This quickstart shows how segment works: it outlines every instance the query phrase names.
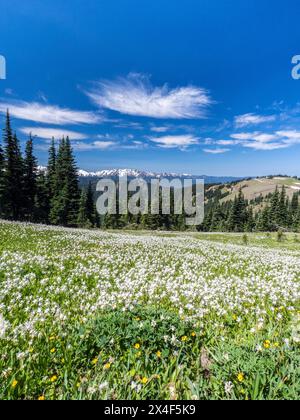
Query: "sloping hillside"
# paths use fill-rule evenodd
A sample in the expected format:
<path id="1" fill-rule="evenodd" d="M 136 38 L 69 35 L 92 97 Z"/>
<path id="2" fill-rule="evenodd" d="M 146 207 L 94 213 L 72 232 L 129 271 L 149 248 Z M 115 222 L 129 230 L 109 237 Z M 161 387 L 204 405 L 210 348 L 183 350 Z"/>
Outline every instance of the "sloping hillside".
<path id="1" fill-rule="evenodd" d="M 243 194 L 246 200 L 253 200 L 261 196 L 266 197 L 270 194 L 274 192 L 276 188 L 281 189 L 284 185 L 286 188 L 286 193 L 289 198 L 291 198 L 295 192 L 300 192 L 300 180 L 295 178 L 285 177 L 276 177 L 272 178 L 258 178 L 250 180 L 247 180 L 232 184 L 223 186 L 221 190 L 222 194 L 228 194 L 222 198 L 221 202 L 224 202 L 232 200 L 238 195 L 240 188 L 242 188 Z"/>

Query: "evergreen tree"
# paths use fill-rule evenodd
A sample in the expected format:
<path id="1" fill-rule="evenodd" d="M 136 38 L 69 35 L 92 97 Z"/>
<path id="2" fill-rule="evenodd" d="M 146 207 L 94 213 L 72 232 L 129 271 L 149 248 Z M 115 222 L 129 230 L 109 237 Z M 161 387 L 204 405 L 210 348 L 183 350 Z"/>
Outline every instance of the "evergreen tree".
<path id="1" fill-rule="evenodd" d="M 270 203 L 269 219 L 270 223 L 270 230 L 274 231 L 278 230 L 278 224 L 280 216 L 279 215 L 279 208 L 280 194 L 277 186 L 276 185 L 276 189 L 271 198 Z"/>
<path id="2" fill-rule="evenodd" d="M 2 148 L 0 143 L 0 217 L 4 216 L 4 193 L 5 189 L 4 182 L 4 175 L 5 165 L 3 149 Z"/>
<path id="3" fill-rule="evenodd" d="M 67 199 L 68 197 L 67 204 L 68 205 L 67 212 L 67 224 L 70 226 L 76 226 L 79 207 L 79 199 L 80 195 L 77 170 L 78 171 L 74 157 L 69 137 L 66 137 L 66 163 L 67 175 L 66 179 L 67 187 Z"/>
<path id="4" fill-rule="evenodd" d="M 253 209 L 251 206 L 247 211 L 247 219 L 245 229 L 248 232 L 252 232 L 255 228 L 255 222 L 253 213 Z"/>
<path id="5" fill-rule="evenodd" d="M 81 194 L 81 195 L 79 203 L 79 210 L 78 214 L 77 225 L 82 228 L 88 228 L 92 227 L 92 225 L 89 220 L 87 212 L 87 194 L 83 188 Z"/>
<path id="6" fill-rule="evenodd" d="M 9 112 L 7 110 L 6 123 L 4 130 L 3 143 L 4 141 L 4 154 L 5 158 L 4 173 L 4 213 L 7 218 L 17 220 L 21 218 L 23 205 L 23 163 L 19 143 L 16 134 L 13 135 L 11 127 Z"/>
<path id="7" fill-rule="evenodd" d="M 63 138 L 60 142 L 56 160 L 55 161 L 55 174 L 53 178 L 53 191 L 54 193 L 50 200 L 50 222 L 55 225 L 60 225 L 58 224 L 67 225 L 66 204 L 67 197 L 66 184 L 65 178 L 66 176 L 66 171 L 64 166 L 65 154 L 65 139 Z M 49 160 L 52 158 L 49 156 Z M 48 174 L 48 180 L 49 178 L 49 172 Z M 50 152 L 51 154 L 51 147 Z"/>
<path id="8" fill-rule="evenodd" d="M 207 205 L 205 211 L 204 220 L 202 225 L 202 229 L 206 232 L 209 232 L 212 223 L 213 215 L 214 212 L 213 207 L 207 208 Z"/>
<path id="9" fill-rule="evenodd" d="M 33 221 L 34 219 L 34 212 L 35 202 L 37 190 L 37 163 L 36 159 L 33 154 L 33 143 L 31 135 L 26 144 L 25 152 L 24 165 L 24 178 L 23 183 L 24 205 L 24 217 L 26 220 Z"/>
<path id="10" fill-rule="evenodd" d="M 224 213 L 223 213 L 220 205 L 218 204 L 215 208 L 212 215 L 211 224 L 209 230 L 212 231 L 222 231 L 224 228 L 223 223 L 224 225 Z"/>
<path id="11" fill-rule="evenodd" d="M 47 170 L 47 181 L 49 192 L 49 199 L 52 200 L 55 194 L 56 184 L 56 154 L 55 141 L 53 137 L 52 140 L 51 145 L 49 149 L 49 154 Z"/>
<path id="12" fill-rule="evenodd" d="M 57 155 L 54 188 L 54 195 L 51 201 L 50 219 L 51 223 L 66 226 L 76 226 L 78 218 L 79 202 L 79 191 L 77 170 L 69 138 L 68 137 L 60 142 L 59 150 Z"/>
<path id="13" fill-rule="evenodd" d="M 270 220 L 271 208 L 267 206 L 260 212 L 257 222 L 257 224 L 256 229 L 259 231 L 266 232 L 270 230 Z"/>
<path id="14" fill-rule="evenodd" d="M 92 184 L 93 183 L 89 182 L 86 195 L 86 212 L 87 218 L 91 226 L 94 226 L 95 222 L 95 211 L 94 196 L 93 191 Z"/>
<path id="15" fill-rule="evenodd" d="M 49 224 L 50 202 L 48 183 L 47 175 L 41 173 L 37 175 L 36 182 L 36 193 L 34 211 L 34 218 L 35 222 L 40 223 Z"/>
<path id="16" fill-rule="evenodd" d="M 288 211 L 286 199 L 286 190 L 284 185 L 282 188 L 282 190 L 280 196 L 278 206 L 277 219 L 277 223 L 282 229 L 282 227 L 287 226 Z"/>
<path id="17" fill-rule="evenodd" d="M 244 231 L 245 227 L 246 219 L 246 205 L 242 191 L 242 189 L 240 189 L 237 197 L 235 197 L 234 201 L 231 208 L 229 215 L 228 226 L 229 230 L 232 231 L 239 232 Z"/>
<path id="18" fill-rule="evenodd" d="M 101 219 L 96 207 L 96 205 L 94 205 L 94 218 L 93 216 L 94 222 L 94 227 L 96 228 L 100 228 L 101 226 Z"/>
<path id="19" fill-rule="evenodd" d="M 299 207 L 299 193 L 294 193 L 292 198 L 291 205 L 291 212 L 293 217 L 295 217 L 298 211 Z"/>
<path id="20" fill-rule="evenodd" d="M 300 208 L 299 206 L 297 213 L 294 218 L 293 225 L 293 229 L 296 229 L 294 230 L 299 231 L 300 227 Z"/>

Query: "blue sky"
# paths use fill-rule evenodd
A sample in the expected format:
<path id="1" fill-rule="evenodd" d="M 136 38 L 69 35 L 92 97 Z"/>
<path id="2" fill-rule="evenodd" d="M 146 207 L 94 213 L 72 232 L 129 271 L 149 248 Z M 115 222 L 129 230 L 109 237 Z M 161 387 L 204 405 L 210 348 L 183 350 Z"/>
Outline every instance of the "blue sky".
<path id="1" fill-rule="evenodd" d="M 7 80 L 0 80 L 0 121 L 3 126 L 5 108 L 10 108 L 14 126 L 23 144 L 30 131 L 35 137 L 35 148 L 41 165 L 46 163 L 50 137 L 70 134 L 79 165 L 82 169 L 91 170 L 116 167 L 215 175 L 251 176 L 284 173 L 300 175 L 300 81 L 292 78 L 292 57 L 300 53 L 299 1 L 259 0 L 246 1 L 234 0 L 186 0 L 182 2 L 167 0 L 63 0 L 0 0 L 0 54 L 5 56 L 7 64 Z"/>

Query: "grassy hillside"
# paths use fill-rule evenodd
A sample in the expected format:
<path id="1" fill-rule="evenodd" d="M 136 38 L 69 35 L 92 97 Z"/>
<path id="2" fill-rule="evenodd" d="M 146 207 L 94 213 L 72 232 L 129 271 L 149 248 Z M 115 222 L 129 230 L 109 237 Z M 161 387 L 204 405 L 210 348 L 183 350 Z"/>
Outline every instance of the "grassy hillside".
<path id="1" fill-rule="evenodd" d="M 281 189 L 284 185 L 286 188 L 287 197 L 291 198 L 295 192 L 300 192 L 300 180 L 295 178 L 285 177 L 276 177 L 272 178 L 258 178 L 250 180 L 247 180 L 232 184 L 229 184 L 222 186 L 221 190 L 223 194 L 228 194 L 220 201 L 224 202 L 233 200 L 238 194 L 241 187 L 246 200 L 253 200 L 261 196 L 266 197 L 270 194 L 275 192 L 276 188 Z M 211 187 L 216 189 L 218 187 Z"/>

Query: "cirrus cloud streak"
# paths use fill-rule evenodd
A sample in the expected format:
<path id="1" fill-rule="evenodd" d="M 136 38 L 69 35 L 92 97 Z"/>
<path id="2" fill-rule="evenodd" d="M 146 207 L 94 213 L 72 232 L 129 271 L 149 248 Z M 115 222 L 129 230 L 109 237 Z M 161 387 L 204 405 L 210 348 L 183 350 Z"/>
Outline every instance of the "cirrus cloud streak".
<path id="1" fill-rule="evenodd" d="M 249 114 L 240 115 L 235 117 L 235 123 L 236 127 L 243 127 L 251 125 L 258 125 L 260 124 L 273 122 L 277 119 L 275 115 L 260 115 L 252 113 L 247 113 Z"/>
<path id="2" fill-rule="evenodd" d="M 33 127 L 24 127 L 19 129 L 19 131 L 23 133 L 23 134 L 35 136 L 41 139 L 44 139 L 49 140 L 53 138 L 56 139 L 60 139 L 64 137 L 68 137 L 72 140 L 82 140 L 87 138 L 88 137 L 84 134 L 62 128 L 60 129 L 55 128 Z"/>
<path id="3" fill-rule="evenodd" d="M 191 135 L 167 135 L 169 136 L 155 137 L 151 137 L 149 138 L 152 142 L 157 144 L 159 148 L 167 148 L 165 149 L 178 148 L 184 150 L 190 146 L 199 144 L 199 140 L 198 138 Z"/>
<path id="4" fill-rule="evenodd" d="M 161 119 L 197 119 L 206 118 L 208 108 L 213 102 L 206 89 L 194 86 L 179 87 L 171 89 L 166 85 L 159 87 L 155 87 L 151 84 L 148 76 L 142 74 L 132 73 L 125 77 L 121 77 L 115 80 L 102 80 L 96 83 L 93 89 L 86 92 L 92 102 L 102 109 L 103 108 L 118 112 L 126 115 L 147 117 Z"/>
<path id="5" fill-rule="evenodd" d="M 12 102 L 0 102 L 0 113 L 4 114 L 9 110 L 11 116 L 21 120 L 33 121 L 38 123 L 58 125 L 94 124 L 99 123 L 104 120 L 102 116 L 93 112 L 72 110 L 72 109 L 55 106 L 37 102 L 14 101 Z"/>

